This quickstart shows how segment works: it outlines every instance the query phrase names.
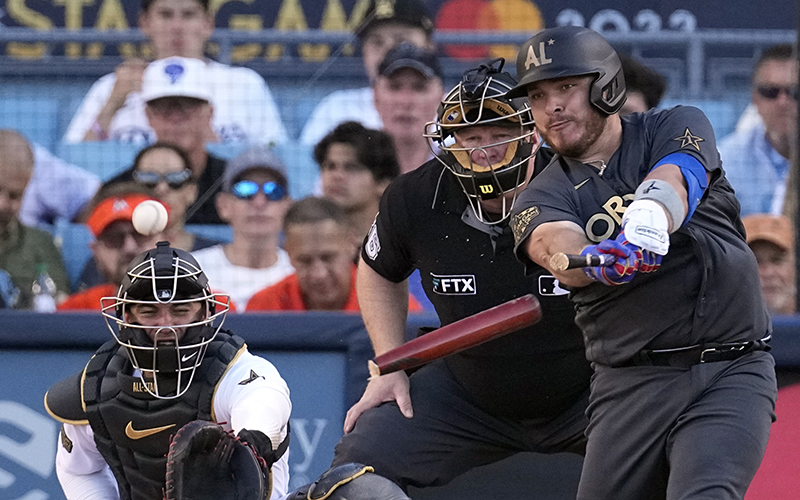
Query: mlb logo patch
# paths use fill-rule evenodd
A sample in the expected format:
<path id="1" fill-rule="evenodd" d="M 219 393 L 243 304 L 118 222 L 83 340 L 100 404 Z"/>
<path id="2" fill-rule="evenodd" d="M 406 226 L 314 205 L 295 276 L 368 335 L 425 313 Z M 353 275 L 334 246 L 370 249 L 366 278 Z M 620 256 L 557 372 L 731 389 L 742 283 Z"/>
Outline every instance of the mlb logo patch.
<path id="1" fill-rule="evenodd" d="M 541 296 L 557 296 L 568 295 L 569 291 L 561 287 L 559 281 L 554 276 L 546 275 L 539 276 L 538 282 L 539 294 Z"/>

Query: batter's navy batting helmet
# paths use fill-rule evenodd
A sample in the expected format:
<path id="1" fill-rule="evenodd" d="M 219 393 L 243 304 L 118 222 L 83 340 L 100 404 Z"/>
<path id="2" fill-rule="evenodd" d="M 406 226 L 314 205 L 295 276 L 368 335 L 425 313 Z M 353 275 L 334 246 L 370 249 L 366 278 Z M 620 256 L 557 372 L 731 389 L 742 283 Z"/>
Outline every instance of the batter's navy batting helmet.
<path id="1" fill-rule="evenodd" d="M 600 34 L 588 28 L 572 26 L 563 26 L 555 28 L 541 30 L 521 46 L 517 59 L 517 75 L 520 82 L 509 92 L 508 97 L 517 97 L 526 95 L 526 89 L 529 84 L 544 80 L 583 75 L 597 75 L 590 89 L 589 101 L 604 114 L 609 115 L 618 112 L 626 100 L 625 84 L 621 62 L 616 52 Z"/>
<path id="2" fill-rule="evenodd" d="M 481 205 L 476 201 L 498 198 L 526 183 L 529 160 L 541 144 L 541 140 L 535 129 L 530 108 L 525 98 L 508 98 L 506 94 L 517 83 L 510 74 L 502 71 L 504 59 L 499 58 L 465 72 L 460 83 L 453 88 L 440 103 L 436 121 L 427 124 L 425 135 L 436 158 L 454 174 L 461 184 L 478 218 L 488 223 L 500 222 L 509 215 L 516 196 L 503 208 L 500 220 L 492 221 L 485 220 Z M 507 138 L 495 143 L 465 146 L 459 143 L 454 136 L 461 130 L 474 126 L 493 126 L 507 127 L 509 131 Z M 473 162 L 473 153 L 478 152 L 488 157 L 487 149 L 497 146 L 506 146 L 504 157 L 489 165 L 480 165 Z"/>

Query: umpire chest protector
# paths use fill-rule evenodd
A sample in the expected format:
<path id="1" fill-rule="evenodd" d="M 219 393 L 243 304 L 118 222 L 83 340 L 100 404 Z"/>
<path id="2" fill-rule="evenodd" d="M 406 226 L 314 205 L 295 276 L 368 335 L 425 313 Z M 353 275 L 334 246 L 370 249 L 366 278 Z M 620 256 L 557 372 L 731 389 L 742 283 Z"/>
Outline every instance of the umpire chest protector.
<path id="1" fill-rule="evenodd" d="M 194 420 L 212 420 L 213 396 L 217 385 L 230 364 L 244 347 L 244 340 L 237 336 L 219 332 L 215 340 L 211 343 L 190 387 L 184 395 L 175 399 L 155 399 L 142 386 L 141 378 L 129 374 L 130 363 L 126 352 L 113 340 L 100 348 L 87 365 L 82 386 L 86 414 L 94 434 L 97 447 L 113 472 L 119 486 L 121 499 L 142 500 L 162 499 L 165 479 L 166 459 L 171 438 L 182 426 Z"/>

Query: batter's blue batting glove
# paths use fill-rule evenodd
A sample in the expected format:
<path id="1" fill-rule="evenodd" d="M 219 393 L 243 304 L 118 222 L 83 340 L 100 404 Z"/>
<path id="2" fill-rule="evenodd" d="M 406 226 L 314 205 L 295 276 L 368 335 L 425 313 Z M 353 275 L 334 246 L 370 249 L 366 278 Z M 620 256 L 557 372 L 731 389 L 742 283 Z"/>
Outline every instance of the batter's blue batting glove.
<path id="1" fill-rule="evenodd" d="M 609 266 L 586 267 L 582 268 L 587 275 L 592 279 L 608 286 L 615 286 L 624 284 L 631 281 L 639 267 L 641 251 L 638 253 L 634 250 L 635 246 L 627 246 L 616 240 L 607 239 L 602 241 L 596 245 L 590 245 L 583 249 L 580 255 L 595 255 L 608 254 L 616 257 L 616 262 Z"/>
<path id="2" fill-rule="evenodd" d="M 663 256 L 651 251 L 642 248 L 628 241 L 623 229 L 615 240 L 619 242 L 634 251 L 637 255 L 639 262 L 638 272 L 645 273 L 650 273 L 655 271 L 660 267 Z"/>

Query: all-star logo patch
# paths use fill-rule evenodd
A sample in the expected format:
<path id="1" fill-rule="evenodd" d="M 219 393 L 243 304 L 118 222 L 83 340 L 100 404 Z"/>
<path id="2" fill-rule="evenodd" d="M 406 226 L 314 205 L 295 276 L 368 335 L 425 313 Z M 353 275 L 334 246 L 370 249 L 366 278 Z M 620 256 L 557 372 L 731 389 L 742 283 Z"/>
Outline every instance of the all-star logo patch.
<path id="1" fill-rule="evenodd" d="M 540 212 L 537 206 L 532 206 L 515 215 L 511 221 L 510 225 L 516 242 L 519 241 L 525 233 L 531 221 L 539 215 Z"/>
<path id="2" fill-rule="evenodd" d="M 432 274 L 433 292 L 442 295 L 476 295 L 476 281 L 474 275 L 436 275 Z"/>
<path id="3" fill-rule="evenodd" d="M 239 382 L 238 385 L 246 385 L 254 381 L 259 379 L 263 379 L 264 377 L 259 375 L 253 370 L 251 368 L 250 372 L 249 377 Z"/>
<path id="4" fill-rule="evenodd" d="M 672 139 L 676 141 L 681 141 L 681 148 L 684 148 L 688 146 L 694 147 L 700 153 L 700 145 L 699 143 L 705 141 L 701 137 L 693 135 L 689 128 L 687 127 L 683 135 Z"/>

